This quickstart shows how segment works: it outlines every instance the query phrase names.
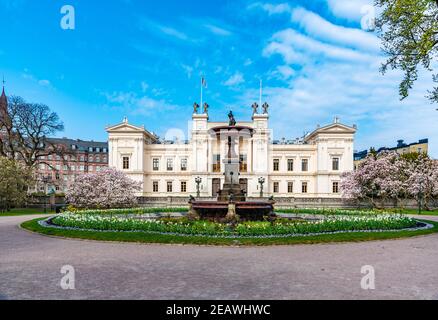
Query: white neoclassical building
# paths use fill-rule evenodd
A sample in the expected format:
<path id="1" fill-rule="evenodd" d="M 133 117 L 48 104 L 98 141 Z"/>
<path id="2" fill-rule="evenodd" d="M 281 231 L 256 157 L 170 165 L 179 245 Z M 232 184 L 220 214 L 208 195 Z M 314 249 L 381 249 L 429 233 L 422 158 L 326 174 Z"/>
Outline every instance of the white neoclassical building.
<path id="1" fill-rule="evenodd" d="M 241 187 L 248 197 L 259 197 L 262 187 L 259 181 L 264 179 L 263 196 L 305 198 L 340 198 L 339 182 L 342 173 L 353 170 L 353 148 L 356 126 L 351 127 L 340 123 L 337 119 L 331 124 L 317 129 L 302 139 L 291 141 L 272 141 L 272 133 L 269 127 L 269 116 L 266 108 L 263 114 L 259 114 L 256 109 L 251 122 L 237 122 L 237 126 L 250 128 L 251 135 L 239 138 L 234 147 L 240 161 L 240 170 L 238 176 Z M 143 127 L 132 125 L 126 119 L 120 124 L 106 128 L 109 135 L 109 165 L 125 172 L 134 179 L 142 183 L 142 192 L 139 196 L 150 197 L 186 197 L 197 194 L 199 188 L 201 197 L 215 197 L 224 183 L 224 160 L 228 152 L 227 141 L 211 133 L 218 128 L 229 126 L 228 122 L 209 122 L 208 105 L 203 114 L 198 114 L 196 106 L 193 114 L 189 141 L 163 141 Z"/>

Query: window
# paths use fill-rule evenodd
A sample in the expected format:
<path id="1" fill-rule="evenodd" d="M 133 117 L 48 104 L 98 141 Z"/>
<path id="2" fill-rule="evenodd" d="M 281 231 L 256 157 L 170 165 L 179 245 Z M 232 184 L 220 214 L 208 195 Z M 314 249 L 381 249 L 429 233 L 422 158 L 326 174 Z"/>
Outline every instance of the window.
<path id="1" fill-rule="evenodd" d="M 213 172 L 217 173 L 221 172 L 221 156 L 217 154 L 215 155 L 213 155 Z"/>
<path id="2" fill-rule="evenodd" d="M 173 191 L 173 183 L 170 181 L 168 181 L 167 184 L 167 191 L 168 193 L 172 193 Z"/>
<path id="3" fill-rule="evenodd" d="M 339 158 L 333 158 L 332 161 L 332 170 L 335 171 L 339 171 Z"/>
<path id="4" fill-rule="evenodd" d="M 92 155 L 90 155 L 89 158 L 89 162 L 93 162 L 93 160 L 94 160 Z"/>
<path id="5" fill-rule="evenodd" d="M 275 193 L 279 193 L 279 182 L 274 182 L 273 185 L 273 192 Z"/>
<path id="6" fill-rule="evenodd" d="M 184 159 L 181 159 L 181 171 L 187 171 L 188 161 L 186 158 L 182 158 Z"/>
<path id="7" fill-rule="evenodd" d="M 308 191 L 308 183 L 306 182 L 302 182 L 302 193 L 307 193 Z"/>
<path id="8" fill-rule="evenodd" d="M 274 159 L 273 162 L 273 171 L 279 171 L 279 166 L 280 160 L 278 159 Z"/>
<path id="9" fill-rule="evenodd" d="M 95 157 L 95 162 L 100 162 L 100 157 L 98 156 Z"/>
<path id="10" fill-rule="evenodd" d="M 60 180 L 60 174 L 58 173 L 55 174 L 55 179 L 58 180 Z"/>
<path id="11" fill-rule="evenodd" d="M 167 161 L 167 171 L 173 171 L 173 160 L 172 158 L 168 158 Z"/>
<path id="12" fill-rule="evenodd" d="M 59 164 L 55 166 L 56 170 L 59 171 L 61 170 L 61 164 L 60 166 Z"/>
<path id="13" fill-rule="evenodd" d="M 76 168 L 73 164 L 71 167 L 71 171 L 75 171 L 76 169 Z"/>
<path id="14" fill-rule="evenodd" d="M 159 186 L 158 181 L 154 181 L 153 184 L 153 191 L 154 193 L 159 192 Z"/>
<path id="15" fill-rule="evenodd" d="M 85 167 L 84 166 L 80 166 L 80 171 L 84 171 L 85 169 Z"/>
<path id="16" fill-rule="evenodd" d="M 63 168 L 64 171 L 68 171 L 68 166 L 66 165 L 64 165 Z"/>
<path id="17" fill-rule="evenodd" d="M 90 147 L 88 148 L 89 152 L 93 152 L 93 147 Z"/>
<path id="18" fill-rule="evenodd" d="M 186 193 L 187 191 L 187 182 L 183 181 L 182 183 L 181 181 L 181 191 L 182 193 Z"/>
<path id="19" fill-rule="evenodd" d="M 106 163 L 107 162 L 107 158 L 105 155 L 102 159 L 102 162 Z"/>
<path id="20" fill-rule="evenodd" d="M 332 189 L 334 194 L 338 194 L 339 192 L 339 182 L 333 182 L 333 187 Z"/>
<path id="21" fill-rule="evenodd" d="M 240 157 L 239 161 L 240 167 L 240 172 L 246 172 L 248 171 L 247 156 L 246 154 L 241 154 Z"/>
<path id="22" fill-rule="evenodd" d="M 130 166 L 129 159 L 129 157 L 123 157 L 123 168 L 124 170 L 128 170 Z"/>
<path id="23" fill-rule="evenodd" d="M 289 173 L 290 172 L 294 171 L 294 160 L 292 159 L 288 159 L 288 165 L 287 163 L 288 169 Z"/>
<path id="24" fill-rule="evenodd" d="M 308 161 L 309 163 L 308 159 L 302 159 L 302 170 L 303 172 L 307 172 L 309 168 L 308 167 Z"/>
<path id="25" fill-rule="evenodd" d="M 98 146 L 96 149 L 96 153 L 97 151 L 98 153 L 102 151 L 101 150 Z"/>
<path id="26" fill-rule="evenodd" d="M 293 193 L 293 182 L 288 182 L 288 193 Z"/>
<path id="27" fill-rule="evenodd" d="M 153 171 L 159 171 L 159 160 L 158 158 L 154 158 L 153 161 Z"/>

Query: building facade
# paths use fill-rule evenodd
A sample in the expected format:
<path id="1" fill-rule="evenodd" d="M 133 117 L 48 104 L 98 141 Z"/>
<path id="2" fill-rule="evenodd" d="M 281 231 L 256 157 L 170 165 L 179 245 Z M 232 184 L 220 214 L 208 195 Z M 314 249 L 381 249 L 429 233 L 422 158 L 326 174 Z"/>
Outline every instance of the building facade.
<path id="1" fill-rule="evenodd" d="M 62 149 L 66 151 L 61 155 L 55 154 L 51 154 L 40 158 L 36 168 L 36 179 L 37 183 L 31 192 L 42 193 L 56 193 L 58 194 L 65 193 L 78 176 L 87 173 L 93 173 L 98 172 L 104 168 L 108 167 L 108 142 L 103 142 L 87 141 L 62 138 L 49 138 L 47 141 L 48 145 L 55 145 L 63 147 Z"/>
<path id="2" fill-rule="evenodd" d="M 390 151 L 395 152 L 401 155 L 411 153 L 428 154 L 429 148 L 429 139 L 422 139 L 417 142 L 407 144 L 402 140 L 397 140 L 397 146 L 389 148 L 387 147 L 382 147 L 375 151 L 379 153 L 386 151 Z M 354 153 L 354 164 L 356 170 L 358 165 L 363 162 L 370 152 L 367 150 L 362 151 Z"/>
<path id="3" fill-rule="evenodd" d="M 252 134 L 245 138 L 240 138 L 235 147 L 240 160 L 239 184 L 248 197 L 259 197 L 263 191 L 263 196 L 323 198 L 339 198 L 341 173 L 354 170 L 353 162 L 354 136 L 357 128 L 342 124 L 336 119 L 334 123 L 317 129 L 300 141 L 288 141 L 276 142 L 272 141 L 272 131 L 269 126 L 269 116 L 267 107 L 262 115 L 255 111 L 251 121 L 236 124 L 252 128 Z M 196 107 L 193 115 L 189 141 L 164 142 L 144 128 L 130 124 L 127 119 L 117 125 L 107 128 L 109 139 L 109 165 L 125 172 L 132 178 L 142 183 L 142 191 L 138 196 L 151 197 L 186 197 L 199 193 L 201 197 L 216 197 L 224 182 L 224 165 L 222 160 L 226 158 L 227 142 L 211 132 L 221 127 L 229 127 L 227 122 L 209 122 L 208 108 L 204 108 L 204 113 L 198 114 Z"/>

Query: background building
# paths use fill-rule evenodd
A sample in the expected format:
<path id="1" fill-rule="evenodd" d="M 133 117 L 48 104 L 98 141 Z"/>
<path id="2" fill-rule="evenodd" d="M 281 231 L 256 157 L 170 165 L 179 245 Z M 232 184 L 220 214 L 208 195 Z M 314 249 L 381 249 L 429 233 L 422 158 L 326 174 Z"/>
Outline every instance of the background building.
<path id="1" fill-rule="evenodd" d="M 416 142 L 409 144 L 404 143 L 404 140 L 397 140 L 397 147 L 386 148 L 388 147 L 382 147 L 375 152 L 379 153 L 385 151 L 394 151 L 401 155 L 411 153 L 423 153 L 428 154 L 429 148 L 428 144 L 430 140 L 426 139 L 422 139 Z M 354 162 L 355 168 L 368 156 L 369 152 L 367 149 L 363 151 L 354 153 Z"/>
<path id="2" fill-rule="evenodd" d="M 63 146 L 65 147 L 65 155 L 49 155 L 40 159 L 37 169 L 37 184 L 31 192 L 46 193 L 54 192 L 57 193 L 64 193 L 75 180 L 77 176 L 86 173 L 90 173 L 97 172 L 104 168 L 108 167 L 108 143 L 102 142 L 75 140 L 64 138 L 60 139 L 54 138 L 49 138 L 47 143 Z"/>
<path id="3" fill-rule="evenodd" d="M 343 125 L 336 119 L 334 123 L 319 128 L 301 140 L 272 142 L 272 132 L 268 124 L 269 116 L 266 109 L 263 114 L 254 113 L 251 121 L 237 123 L 238 126 L 244 126 L 254 129 L 254 134 L 246 139 L 241 138 L 235 148 L 240 160 L 240 172 L 238 177 L 241 187 L 249 197 L 259 197 L 261 187 L 259 180 L 264 179 L 264 195 L 274 195 L 278 197 L 340 197 L 339 185 L 341 173 L 354 170 L 353 162 L 354 136 L 357 128 Z M 211 134 L 213 128 L 228 126 L 228 122 L 211 122 L 206 111 L 202 114 L 194 113 L 192 119 L 191 137 L 190 141 L 163 142 L 144 128 L 130 124 L 126 119 L 120 124 L 107 128 L 109 136 L 109 165 L 125 172 L 134 179 L 142 183 L 142 191 L 140 195 L 146 197 L 162 197 L 177 196 L 186 197 L 197 193 L 196 177 L 202 178 L 198 186 L 202 197 L 215 197 L 224 184 L 224 166 L 222 162 L 227 152 L 227 142 Z"/>

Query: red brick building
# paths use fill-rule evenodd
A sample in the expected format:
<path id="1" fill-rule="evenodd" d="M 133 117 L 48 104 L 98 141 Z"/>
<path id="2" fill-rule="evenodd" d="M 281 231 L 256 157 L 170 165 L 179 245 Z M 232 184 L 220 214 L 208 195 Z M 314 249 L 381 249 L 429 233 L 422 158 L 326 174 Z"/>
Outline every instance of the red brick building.
<path id="1" fill-rule="evenodd" d="M 75 180 L 77 176 L 87 173 L 94 173 L 108 167 L 108 142 L 85 141 L 81 140 L 74 140 L 66 138 L 49 138 L 48 143 L 59 146 L 63 146 L 65 150 L 65 155 L 49 155 L 40 159 L 40 163 L 37 166 L 37 184 L 31 192 L 44 193 L 56 192 L 57 194 L 66 192 L 68 188 Z"/>

